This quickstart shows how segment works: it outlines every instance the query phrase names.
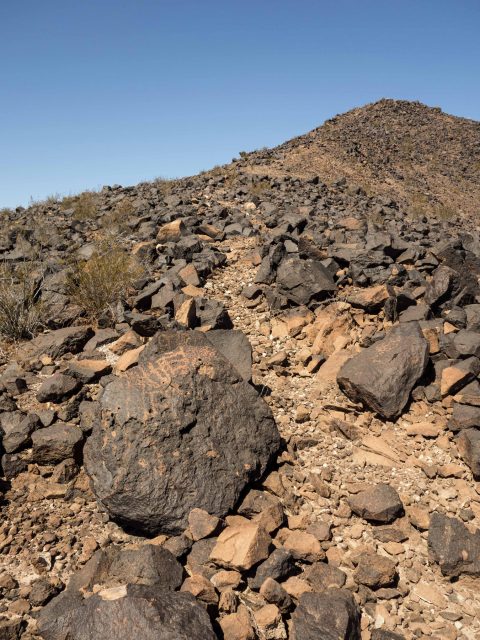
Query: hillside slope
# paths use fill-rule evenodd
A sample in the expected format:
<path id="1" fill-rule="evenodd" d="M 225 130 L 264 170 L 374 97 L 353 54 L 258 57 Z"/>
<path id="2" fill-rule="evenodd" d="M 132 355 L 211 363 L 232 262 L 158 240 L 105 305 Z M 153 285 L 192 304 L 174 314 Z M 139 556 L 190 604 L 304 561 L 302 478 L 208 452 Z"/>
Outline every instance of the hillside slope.
<path id="1" fill-rule="evenodd" d="M 436 213 L 446 218 L 456 213 L 474 217 L 478 212 L 480 195 L 480 123 L 446 114 L 438 108 L 431 108 L 420 103 L 385 99 L 360 107 L 326 121 L 323 125 L 304 135 L 293 139 L 271 150 L 257 152 L 248 157 L 254 163 L 255 171 L 308 177 L 319 175 L 324 181 L 333 182 L 343 178 L 360 186 L 370 195 L 385 195 L 399 201 L 414 215 Z"/>

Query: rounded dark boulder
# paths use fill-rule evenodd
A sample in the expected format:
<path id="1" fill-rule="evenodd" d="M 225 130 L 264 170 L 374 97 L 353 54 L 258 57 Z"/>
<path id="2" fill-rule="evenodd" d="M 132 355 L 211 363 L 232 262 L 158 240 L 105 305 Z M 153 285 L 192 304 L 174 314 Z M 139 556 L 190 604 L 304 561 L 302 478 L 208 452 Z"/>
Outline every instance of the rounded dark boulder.
<path id="1" fill-rule="evenodd" d="M 141 355 L 139 365 L 106 385 L 98 406 L 92 434 L 85 447 L 85 466 L 98 500 L 119 523 L 149 535 L 160 533 L 178 534 L 188 526 L 188 514 L 194 508 L 200 508 L 215 516 L 222 517 L 236 505 L 247 483 L 260 479 L 279 447 L 280 439 L 271 411 L 252 386 L 244 381 L 227 359 L 199 331 L 182 332 L 166 331 L 154 337 Z"/>

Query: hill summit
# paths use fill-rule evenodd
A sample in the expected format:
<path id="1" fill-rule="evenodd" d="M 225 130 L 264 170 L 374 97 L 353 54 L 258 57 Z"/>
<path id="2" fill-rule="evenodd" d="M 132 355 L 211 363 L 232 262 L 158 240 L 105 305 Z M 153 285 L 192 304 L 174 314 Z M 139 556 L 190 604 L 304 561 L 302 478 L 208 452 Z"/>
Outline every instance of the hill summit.
<path id="1" fill-rule="evenodd" d="M 393 198 L 409 208 L 415 215 L 437 213 L 447 217 L 456 211 L 470 217 L 477 214 L 480 197 L 480 122 L 445 114 L 439 108 L 402 100 L 383 99 L 327 120 L 323 125 L 302 136 L 293 139 L 271 150 L 254 153 L 256 168 L 267 173 L 277 172 L 301 177 L 322 176 L 323 180 L 335 181 L 344 177 L 364 188 L 369 195 L 382 194 Z"/>

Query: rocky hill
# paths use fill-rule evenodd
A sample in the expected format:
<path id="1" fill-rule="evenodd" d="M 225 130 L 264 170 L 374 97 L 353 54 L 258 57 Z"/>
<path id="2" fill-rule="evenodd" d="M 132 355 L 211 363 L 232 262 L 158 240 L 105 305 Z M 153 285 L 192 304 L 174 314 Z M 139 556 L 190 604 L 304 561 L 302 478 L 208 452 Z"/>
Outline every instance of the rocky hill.
<path id="1" fill-rule="evenodd" d="M 412 216 L 419 217 L 433 215 L 449 218 L 458 213 L 474 219 L 478 214 L 478 204 L 480 197 L 480 123 L 446 114 L 438 108 L 431 108 L 419 103 L 390 100 L 381 100 L 330 119 L 318 128 L 263 154 L 258 153 L 258 168 L 306 178 L 321 174 L 323 181 L 334 182 L 345 177 L 352 183 L 362 188 L 369 194 L 382 194 L 401 203 Z"/>
<path id="2" fill-rule="evenodd" d="M 231 164 L 190 178 L 114 187 L 1 212 L 0 335 L 1 510 L 0 537 L 0 639 L 103 640 L 126 638 L 174 640 L 317 640 L 476 639 L 480 633 L 480 318 L 480 239 L 474 218 L 478 185 L 478 125 L 417 104 L 383 101 L 338 117 L 311 133 L 272 150 L 244 154 Z M 414 211 L 417 190 L 427 197 L 428 211 Z"/>

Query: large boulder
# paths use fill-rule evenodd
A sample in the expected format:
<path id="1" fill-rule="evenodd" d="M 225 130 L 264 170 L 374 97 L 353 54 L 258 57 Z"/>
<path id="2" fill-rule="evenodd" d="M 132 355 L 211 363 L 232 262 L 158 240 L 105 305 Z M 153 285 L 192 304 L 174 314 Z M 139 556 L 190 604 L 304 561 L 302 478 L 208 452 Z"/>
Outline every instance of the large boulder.
<path id="1" fill-rule="evenodd" d="M 188 526 L 188 514 L 194 508 L 200 508 L 215 516 L 222 517 L 236 504 L 247 483 L 259 479 L 278 450 L 280 439 L 270 409 L 220 352 L 199 332 L 169 332 L 159 333 L 143 352 L 138 366 L 107 384 L 97 407 L 97 420 L 85 448 L 85 466 L 96 496 L 114 519 L 145 534 L 178 534 Z"/>
<path id="2" fill-rule="evenodd" d="M 427 364 L 429 351 L 428 344 L 423 335 L 417 321 L 398 325 L 389 332 L 384 339 L 363 350 L 345 363 L 337 374 L 337 382 L 347 396 L 355 402 L 362 402 L 388 420 L 399 416 L 407 403 L 412 389 L 424 372 Z"/>
<path id="3" fill-rule="evenodd" d="M 54 600 L 42 610 L 38 623 L 39 632 L 45 640 L 116 640 L 120 638 L 138 638 L 144 640 L 216 640 L 207 612 L 190 593 L 166 591 L 156 586 L 138 585 L 125 585 L 101 591 L 86 600 L 77 593 L 66 592 Z"/>

